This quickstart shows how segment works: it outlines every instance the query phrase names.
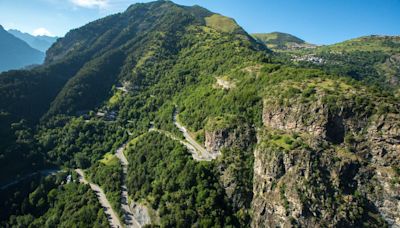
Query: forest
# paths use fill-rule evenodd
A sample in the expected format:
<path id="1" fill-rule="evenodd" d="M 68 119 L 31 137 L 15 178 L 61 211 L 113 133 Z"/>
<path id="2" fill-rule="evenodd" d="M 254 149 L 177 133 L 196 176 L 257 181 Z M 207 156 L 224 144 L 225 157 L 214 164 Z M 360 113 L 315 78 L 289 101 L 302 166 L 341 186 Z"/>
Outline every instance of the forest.
<path id="1" fill-rule="evenodd" d="M 254 203 L 259 195 L 273 192 L 279 194 L 269 199 L 277 200 L 274 205 L 281 205 L 290 224 L 299 224 L 289 209 L 297 205 L 289 199 L 299 197 L 299 202 L 311 208 L 304 216 L 315 222 L 326 212 L 340 216 L 334 224 L 346 226 L 368 222 L 372 224 L 386 225 L 372 204 L 371 196 L 378 191 L 371 187 L 348 191 L 343 191 L 343 176 L 351 178 L 360 173 L 358 188 L 376 180 L 373 163 L 393 177 L 391 184 L 396 187 L 399 182 L 400 163 L 388 151 L 372 154 L 374 143 L 396 143 L 397 137 L 381 140 L 397 130 L 382 132 L 387 129 L 395 129 L 400 110 L 399 106 L 398 85 L 388 83 L 387 76 L 381 71 L 392 54 L 390 50 L 398 48 L 395 43 L 380 44 L 378 49 L 335 53 L 327 49 L 323 51 L 273 52 L 250 36 L 231 19 L 216 15 L 200 7 L 182 7 L 167 0 L 133 5 L 127 11 L 98 20 L 71 31 L 48 51 L 45 64 L 29 71 L 12 71 L 0 74 L 0 183 L 23 179 L 0 191 L 0 227 L 108 227 L 109 223 L 95 193 L 88 185 L 80 184 L 74 169 L 83 169 L 89 182 L 99 185 L 104 191 L 119 219 L 123 221 L 122 196 L 122 185 L 127 184 L 129 202 L 136 202 L 149 208 L 155 227 L 249 227 L 257 216 Z M 174 121 L 178 121 L 197 142 L 208 150 L 215 149 L 220 155 L 211 161 L 197 161 L 184 144 L 185 138 Z M 301 180 L 309 169 L 316 170 L 305 182 L 309 192 L 278 182 L 284 178 L 287 182 Z M 284 112 L 284 116 L 299 115 L 298 122 L 272 128 L 269 122 L 277 121 Z M 126 144 L 124 153 L 129 163 L 127 177 L 123 178 L 123 167 L 114 153 Z M 292 60 L 292 54 L 301 56 L 312 54 L 324 59 L 324 64 Z M 300 127 L 319 124 L 328 132 L 317 136 Z M 312 167 L 295 174 L 292 168 L 300 159 Z M 373 129 L 375 123 L 380 123 L 372 140 L 367 139 L 368 129 Z M 264 172 L 271 177 L 255 181 L 259 172 Z M 48 175 L 39 174 L 45 169 L 54 169 L 59 171 Z M 341 132 L 331 135 L 331 129 L 342 125 Z M 314 193 L 318 193 L 323 205 L 315 201 Z M 296 190 L 300 192 L 288 196 L 288 192 Z M 325 115 L 323 122 L 316 113 Z M 266 118 L 270 111 L 272 118 Z M 306 154 L 298 159 L 298 154 Z"/>

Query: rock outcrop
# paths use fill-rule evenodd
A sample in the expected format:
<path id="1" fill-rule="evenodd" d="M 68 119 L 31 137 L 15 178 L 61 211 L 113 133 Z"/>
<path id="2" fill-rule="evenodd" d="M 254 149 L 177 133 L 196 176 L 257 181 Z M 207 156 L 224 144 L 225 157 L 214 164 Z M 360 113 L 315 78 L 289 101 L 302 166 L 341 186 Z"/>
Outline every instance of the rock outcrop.
<path id="1" fill-rule="evenodd" d="M 263 118 L 264 129 L 258 136 L 258 145 L 254 152 L 254 169 L 252 210 L 253 210 L 252 227 L 291 227 L 295 226 L 306 227 L 360 227 L 366 225 L 400 227 L 400 121 L 400 116 L 397 105 L 392 105 L 392 111 L 378 112 L 378 104 L 371 102 L 359 103 L 353 98 L 336 100 L 334 109 L 329 105 L 323 94 L 319 93 L 317 99 L 312 102 L 302 102 L 295 100 L 288 104 L 278 104 L 268 100 L 264 101 Z"/>
<path id="2" fill-rule="evenodd" d="M 273 105 L 270 104 L 264 105 L 263 114 L 263 121 L 264 125 L 271 128 L 291 131 L 304 132 L 312 135 L 317 138 L 337 144 L 343 143 L 346 132 L 357 132 L 365 128 L 368 123 L 368 114 L 355 112 L 353 107 L 354 103 L 350 100 L 342 101 L 339 108 L 331 109 L 324 100 L 324 94 L 319 94 L 320 97 L 313 103 L 295 103 L 289 106 Z"/>
<path id="3" fill-rule="evenodd" d="M 220 175 L 220 181 L 227 195 L 230 199 L 233 208 L 240 209 L 249 208 L 252 197 L 252 193 L 251 170 L 246 170 L 250 167 L 249 163 L 252 164 L 252 150 L 256 140 L 256 135 L 254 127 L 247 123 L 244 118 L 236 116 L 223 116 L 209 119 L 205 131 L 205 145 L 208 152 L 221 154 L 218 160 L 218 168 Z"/>
<path id="4" fill-rule="evenodd" d="M 212 153 L 220 153 L 223 148 L 232 148 L 234 147 L 242 149 L 248 148 L 255 140 L 255 132 L 254 128 L 247 124 L 243 118 L 234 117 L 230 116 L 225 116 L 223 117 L 211 118 L 208 122 L 206 127 L 205 136 L 205 146 L 207 150 Z"/>
<path id="5" fill-rule="evenodd" d="M 394 166 L 400 167 L 400 115 L 398 114 L 389 113 L 389 114 L 382 115 L 374 117 L 372 123 L 368 128 L 366 132 L 366 138 L 368 142 L 373 162 L 383 166 Z"/>
<path id="6" fill-rule="evenodd" d="M 306 227 L 325 227 L 329 226 L 340 227 L 360 227 L 365 222 L 378 226 L 384 224 L 394 218 L 393 212 L 395 202 L 391 196 L 382 201 L 383 205 L 388 200 L 392 203 L 390 209 L 385 208 L 390 219 L 379 217 L 384 212 L 368 194 L 369 188 L 374 187 L 370 185 L 365 185 L 365 181 L 375 172 L 369 167 L 363 167 L 364 163 L 361 158 L 343 148 L 332 147 L 324 143 L 320 144 L 316 143 L 312 146 L 307 144 L 299 137 L 292 142 L 293 147 L 288 150 L 281 146 L 279 142 L 269 136 L 261 136 L 261 140 L 255 152 L 253 193 L 254 195 L 252 204 L 253 214 L 252 227 L 291 227 L 295 226 Z"/>
<path id="7" fill-rule="evenodd" d="M 379 72 L 384 75 L 389 85 L 396 86 L 398 86 L 400 82 L 400 54 L 395 54 L 386 59 L 386 61 L 380 65 Z"/>

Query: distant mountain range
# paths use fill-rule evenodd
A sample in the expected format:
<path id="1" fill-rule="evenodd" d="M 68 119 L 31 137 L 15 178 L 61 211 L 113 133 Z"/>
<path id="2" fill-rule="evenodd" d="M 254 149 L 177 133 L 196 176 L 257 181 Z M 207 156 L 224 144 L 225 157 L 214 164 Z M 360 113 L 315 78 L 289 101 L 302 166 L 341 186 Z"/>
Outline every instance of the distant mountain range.
<path id="1" fill-rule="evenodd" d="M 51 46 L 58 38 L 59 37 L 53 37 L 42 35 L 44 36 L 34 36 L 28 33 L 25 33 L 18 30 L 12 29 L 11 29 L 7 31 L 16 37 L 26 42 L 27 43 L 32 47 L 43 52 L 46 52 Z"/>
<path id="2" fill-rule="evenodd" d="M 0 25 L 0 72 L 5 71 L 12 69 L 17 69 L 31 65 L 37 64 L 41 64 L 44 59 L 44 53 L 31 47 L 27 43 L 20 39 L 19 39 L 8 32 Z"/>

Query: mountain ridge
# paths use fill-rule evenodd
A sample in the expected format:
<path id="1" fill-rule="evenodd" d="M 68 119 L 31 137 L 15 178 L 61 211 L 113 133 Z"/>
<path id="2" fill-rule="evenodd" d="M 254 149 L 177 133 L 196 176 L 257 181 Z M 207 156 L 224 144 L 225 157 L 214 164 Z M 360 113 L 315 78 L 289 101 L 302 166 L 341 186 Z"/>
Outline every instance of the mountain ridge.
<path id="1" fill-rule="evenodd" d="M 257 33 L 251 34 L 255 39 L 264 44 L 268 47 L 277 51 L 282 50 L 293 50 L 300 49 L 313 48 L 317 45 L 310 44 L 303 40 L 293 35 L 287 33 L 279 32 L 272 32 L 270 33 Z"/>
<path id="2" fill-rule="evenodd" d="M 399 97 L 391 90 L 348 73 L 346 66 L 363 76 L 368 75 L 353 62 L 333 69 L 324 62 L 295 61 L 295 55 L 314 55 L 319 48 L 281 51 L 272 51 L 246 33 L 234 20 L 198 7 L 179 6 L 169 1 L 133 4 L 124 12 L 100 19 L 69 32 L 48 50 L 45 64 L 32 70 L 6 72 L 0 75 L 0 150 L 4 152 L 0 159 L 0 179 L 49 166 L 61 167 L 65 173 L 31 183 L 28 188 L 11 188 L 0 194 L 5 200 L 0 200 L 0 225 L 5 226 L 94 226 L 89 224 L 104 224 L 106 217 L 90 190 L 77 179 L 76 169 L 84 169 L 90 182 L 100 187 L 121 222 L 129 224 L 123 211 L 131 211 L 146 216 L 146 222 L 163 227 L 218 226 L 222 227 L 365 226 L 381 227 L 400 224 L 398 209 L 400 182 L 399 144 L 400 120 Z M 205 150 L 213 155 L 211 159 L 194 159 L 186 141 L 193 145 Z M 387 56 L 377 58 L 376 52 L 352 53 L 361 61 L 386 61 Z M 122 168 L 116 153 L 124 153 L 128 165 Z M 85 202 L 90 211 L 81 215 L 78 202 Z M 65 201 L 68 195 L 75 200 Z M 75 192 L 82 193 L 81 199 Z"/>
<path id="3" fill-rule="evenodd" d="M 59 37 L 54 37 L 43 35 L 35 36 L 28 33 L 22 32 L 16 29 L 9 29 L 8 32 L 27 43 L 32 47 L 40 51 L 45 53 L 58 38 Z"/>
<path id="4" fill-rule="evenodd" d="M 0 27 L 0 47 L 2 50 L 0 57 L 2 60 L 0 63 L 0 72 L 9 70 L 13 69 L 17 69 L 31 65 L 37 64 L 41 64 L 44 58 L 44 54 L 41 52 L 31 47 L 25 42 L 15 37 L 11 34 L 6 31 L 3 27 Z"/>

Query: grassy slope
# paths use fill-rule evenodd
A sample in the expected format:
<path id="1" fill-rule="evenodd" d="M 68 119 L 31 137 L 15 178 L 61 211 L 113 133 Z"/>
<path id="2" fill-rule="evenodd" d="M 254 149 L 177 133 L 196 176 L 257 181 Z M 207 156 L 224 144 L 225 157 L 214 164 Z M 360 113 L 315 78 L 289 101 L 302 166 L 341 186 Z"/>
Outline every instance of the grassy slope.
<path id="1" fill-rule="evenodd" d="M 303 45 L 301 44 L 306 44 L 305 41 L 297 37 L 290 34 L 277 32 L 273 32 L 271 33 L 259 33 L 251 34 L 254 38 L 260 42 L 265 44 L 268 48 L 275 49 L 285 49 L 290 47 L 290 45 L 296 44 Z"/>

